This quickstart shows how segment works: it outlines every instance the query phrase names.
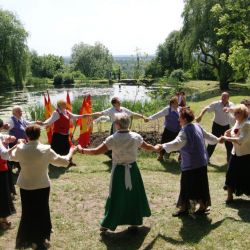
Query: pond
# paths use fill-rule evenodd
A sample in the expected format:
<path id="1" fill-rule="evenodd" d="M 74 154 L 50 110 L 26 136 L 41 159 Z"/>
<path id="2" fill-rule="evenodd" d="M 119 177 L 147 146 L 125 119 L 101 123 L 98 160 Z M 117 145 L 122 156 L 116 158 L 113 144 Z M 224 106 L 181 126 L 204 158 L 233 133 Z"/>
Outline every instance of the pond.
<path id="1" fill-rule="evenodd" d="M 10 116 L 13 105 L 19 105 L 23 107 L 24 111 L 26 111 L 28 106 L 37 105 L 43 105 L 43 94 L 48 90 L 50 95 L 51 101 L 55 105 L 58 99 L 66 99 L 67 90 L 69 92 L 71 101 L 77 98 L 83 98 L 89 94 L 94 97 L 100 96 L 104 96 L 110 99 L 114 96 L 118 97 L 122 100 L 138 101 L 139 100 L 143 102 L 151 99 L 148 93 L 154 91 L 149 89 L 144 86 L 134 85 L 124 85 L 116 83 L 110 86 L 108 85 L 97 85 L 93 87 L 81 85 L 75 85 L 64 87 L 57 88 L 52 85 L 32 86 L 25 86 L 22 88 L 16 89 L 12 87 L 2 88 L 0 89 L 1 93 L 0 98 L 0 118 L 4 119 Z"/>

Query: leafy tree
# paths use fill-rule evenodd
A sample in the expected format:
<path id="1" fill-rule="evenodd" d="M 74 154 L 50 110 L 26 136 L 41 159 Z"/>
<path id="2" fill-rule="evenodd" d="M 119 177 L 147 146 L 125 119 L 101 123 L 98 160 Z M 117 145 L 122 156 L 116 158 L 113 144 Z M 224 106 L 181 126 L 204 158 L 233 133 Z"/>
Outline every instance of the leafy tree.
<path id="1" fill-rule="evenodd" d="M 113 58 L 109 51 L 105 46 L 100 43 L 95 43 L 95 45 L 93 46 L 87 44 L 81 43 L 73 46 L 72 50 L 72 54 L 71 56 L 72 60 L 71 62 L 73 65 L 74 70 L 78 70 L 82 72 L 85 76 L 93 78 L 103 78 L 107 77 L 112 70 L 112 68 Z"/>
<path id="2" fill-rule="evenodd" d="M 153 77 L 160 76 L 169 75 L 173 70 L 178 69 L 183 67 L 183 66 L 182 44 L 179 31 L 172 31 L 166 39 L 164 43 L 159 45 L 157 50 L 156 57 L 154 60 L 152 60 L 151 64 L 147 66 L 146 73 L 146 75 L 152 75 Z"/>
<path id="3" fill-rule="evenodd" d="M 218 3 L 213 6 L 212 11 L 214 18 L 219 19 L 219 24 L 215 31 L 219 39 L 217 43 L 224 45 L 226 41 L 224 37 L 230 36 L 229 45 L 229 56 L 222 54 L 221 56 L 221 60 L 227 61 L 231 66 L 237 73 L 237 78 L 242 78 L 245 80 L 250 71 L 250 0 L 225 0 L 224 4 Z"/>
<path id="4" fill-rule="evenodd" d="M 0 81 L 4 82 L 5 81 L 11 81 L 12 78 L 14 78 L 15 83 L 21 84 L 25 77 L 26 73 L 28 57 L 27 55 L 28 51 L 26 41 L 28 34 L 21 23 L 17 18 L 12 12 L 0 9 Z"/>
<path id="5" fill-rule="evenodd" d="M 227 0 L 186 0 L 186 2 L 183 14 L 184 22 L 182 34 L 184 40 L 185 48 L 189 53 L 190 57 L 196 57 L 202 62 L 213 67 L 216 71 L 219 79 L 221 91 L 229 88 L 229 83 L 233 78 L 233 69 L 228 61 L 230 54 L 230 43 L 233 38 L 231 33 L 224 33 L 219 36 L 216 32 L 220 26 L 220 18 L 215 18 L 215 15 L 213 13 L 216 5 L 224 6 Z"/>
<path id="6" fill-rule="evenodd" d="M 64 62 L 63 57 L 50 54 L 48 55 L 41 56 L 37 55 L 37 53 L 33 51 L 31 54 L 30 65 L 31 71 L 33 76 L 38 77 L 40 77 L 53 78 L 56 73 L 60 71 L 63 71 L 64 67 Z"/>

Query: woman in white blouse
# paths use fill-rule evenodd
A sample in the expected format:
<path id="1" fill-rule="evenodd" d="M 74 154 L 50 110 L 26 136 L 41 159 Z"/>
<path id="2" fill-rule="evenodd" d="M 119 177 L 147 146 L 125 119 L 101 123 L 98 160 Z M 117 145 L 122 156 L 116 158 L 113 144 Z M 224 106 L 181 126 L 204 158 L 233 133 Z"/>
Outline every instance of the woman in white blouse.
<path id="1" fill-rule="evenodd" d="M 57 154 L 51 149 L 50 145 L 40 144 L 39 139 L 41 131 L 40 126 L 36 125 L 30 125 L 25 129 L 28 140 L 27 144 L 20 143 L 17 147 L 11 154 L 10 158 L 14 161 L 18 161 L 20 163 L 21 169 L 20 173 L 18 177 L 17 184 L 20 188 L 22 211 L 21 219 L 16 239 L 16 247 L 17 249 L 21 248 L 34 247 L 34 243 L 38 249 L 45 249 L 46 241 L 50 241 L 50 235 L 52 227 L 51 222 L 49 204 L 50 182 L 48 174 L 48 167 L 50 163 L 56 166 L 63 166 L 67 167 L 74 151 L 75 150 L 71 148 L 67 156 L 61 156 Z"/>
<path id="2" fill-rule="evenodd" d="M 115 125 L 117 132 L 107 138 L 102 144 L 95 148 L 91 149 L 84 149 L 80 146 L 78 146 L 78 151 L 84 154 L 96 155 L 105 153 L 109 150 L 112 150 L 112 158 L 113 164 L 111 174 L 109 196 L 106 203 L 105 210 L 105 216 L 101 223 L 101 231 L 111 230 L 114 231 L 118 225 L 131 225 L 135 228 L 143 223 L 143 217 L 149 217 L 151 213 L 140 172 L 136 162 L 137 154 L 139 148 L 142 148 L 146 150 L 157 151 L 161 150 L 161 146 L 152 146 L 151 144 L 147 144 L 139 134 L 128 130 L 130 121 L 128 115 L 122 113 L 116 115 L 115 121 Z"/>
<path id="3" fill-rule="evenodd" d="M 225 188 L 228 194 L 227 198 L 226 203 L 231 203 L 233 200 L 233 194 L 239 196 L 243 194 L 250 195 L 250 169 L 249 165 L 250 159 L 250 121 L 248 121 L 248 109 L 244 104 L 239 104 L 233 108 L 233 111 L 236 121 L 235 125 L 230 130 L 226 131 L 225 136 L 222 137 L 223 140 L 228 141 L 233 143 L 232 155 L 229 164 L 228 170 L 226 176 Z"/>

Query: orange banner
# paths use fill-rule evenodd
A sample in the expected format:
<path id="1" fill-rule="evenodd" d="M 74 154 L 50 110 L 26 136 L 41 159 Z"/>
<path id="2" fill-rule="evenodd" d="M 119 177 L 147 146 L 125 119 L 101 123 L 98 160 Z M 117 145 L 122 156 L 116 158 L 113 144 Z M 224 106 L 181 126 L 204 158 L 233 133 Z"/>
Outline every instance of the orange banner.
<path id="1" fill-rule="evenodd" d="M 91 116 L 77 120 L 77 124 L 80 125 L 80 135 L 78 139 L 78 143 L 83 147 L 87 147 L 90 143 L 90 136 L 92 132 L 92 117 Z M 83 114 L 90 114 L 92 113 L 91 102 L 91 97 L 89 94 L 88 96 L 84 98 L 81 109 L 80 110 L 80 115 Z"/>
<path id="2" fill-rule="evenodd" d="M 66 103 L 66 109 L 70 112 L 72 113 L 72 107 L 70 99 L 69 93 L 67 90 Z M 74 128 L 72 120 L 70 120 L 69 133 L 69 138 L 71 140 L 69 140 L 71 144 L 71 142 L 73 134 L 73 126 Z"/>
<path id="3" fill-rule="evenodd" d="M 45 120 L 46 120 L 51 116 L 53 111 L 51 103 L 50 98 L 48 91 L 47 90 L 48 97 L 47 99 L 45 93 L 44 95 L 44 99 L 45 115 Z M 51 144 L 52 140 L 53 129 L 53 125 L 49 125 L 51 126 L 47 126 L 46 129 L 47 133 L 48 143 Z"/>

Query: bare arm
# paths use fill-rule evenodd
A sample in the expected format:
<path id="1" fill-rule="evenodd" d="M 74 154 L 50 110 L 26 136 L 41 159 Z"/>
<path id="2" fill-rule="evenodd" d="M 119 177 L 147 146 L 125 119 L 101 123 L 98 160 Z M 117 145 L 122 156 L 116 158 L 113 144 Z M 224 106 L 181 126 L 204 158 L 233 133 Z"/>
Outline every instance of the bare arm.
<path id="1" fill-rule="evenodd" d="M 201 120 L 203 116 L 206 112 L 208 109 L 206 106 L 201 112 L 196 119 L 197 122 L 199 123 Z"/>
<path id="2" fill-rule="evenodd" d="M 148 151 L 152 151 L 159 152 L 162 148 L 163 147 L 159 144 L 155 146 L 152 145 L 147 143 L 144 141 L 143 142 L 141 146 L 141 148 Z"/>
<path id="3" fill-rule="evenodd" d="M 82 148 L 79 144 L 78 147 L 78 152 L 83 154 L 94 155 L 103 154 L 107 152 L 108 150 L 107 146 L 103 143 L 102 144 L 95 148 L 89 149 Z"/>

